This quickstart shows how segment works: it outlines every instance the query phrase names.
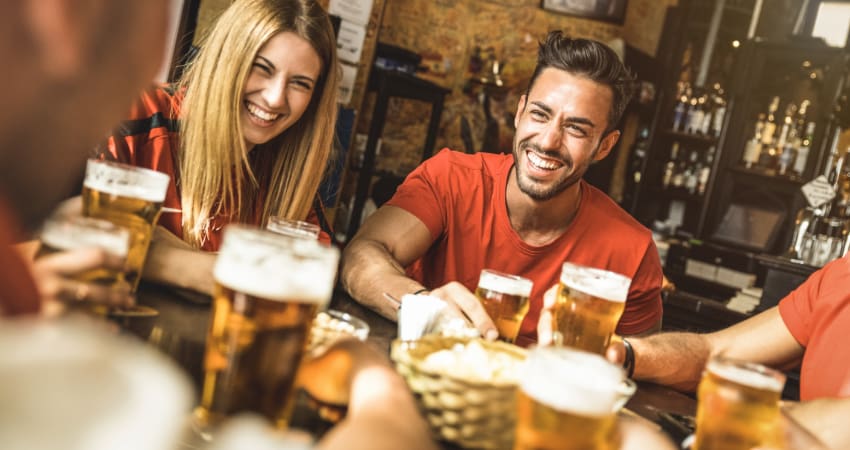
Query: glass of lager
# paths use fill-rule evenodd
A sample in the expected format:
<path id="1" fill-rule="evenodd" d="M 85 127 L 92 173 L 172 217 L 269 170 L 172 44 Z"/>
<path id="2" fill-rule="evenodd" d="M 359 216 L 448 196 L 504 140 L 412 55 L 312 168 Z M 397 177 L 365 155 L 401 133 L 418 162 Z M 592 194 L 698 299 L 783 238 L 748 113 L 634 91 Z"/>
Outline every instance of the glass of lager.
<path id="1" fill-rule="evenodd" d="M 786 377 L 780 372 L 761 365 L 715 356 L 709 360 L 699 385 L 697 395 L 698 401 L 694 450 L 713 450 L 717 449 L 730 450 L 758 447 L 784 448 L 783 439 L 780 423 L 780 400 Z"/>
<path id="2" fill-rule="evenodd" d="M 514 450 L 587 450 L 618 449 L 620 442 L 616 419 L 621 395 L 618 391 L 625 377 L 623 370 L 598 355 L 564 347 L 536 347 L 529 351 L 524 365 L 517 397 L 517 420 Z"/>
<path id="3" fill-rule="evenodd" d="M 528 279 L 487 269 L 483 269 L 481 273 L 475 294 L 498 329 L 500 338 L 506 342 L 513 343 L 516 338 L 523 320 L 529 308 L 529 299 L 534 283 Z"/>
<path id="4" fill-rule="evenodd" d="M 320 226 L 307 222 L 287 219 L 280 216 L 270 216 L 266 228 L 271 231 L 288 236 L 296 238 L 311 239 L 318 239 L 320 231 Z"/>
<path id="5" fill-rule="evenodd" d="M 195 424 L 202 437 L 209 439 L 216 426 L 226 417 L 241 412 L 259 413 L 281 428 L 286 428 L 291 409 L 296 373 L 307 345 L 314 316 L 330 301 L 340 254 L 336 248 L 324 246 L 315 240 L 295 239 L 245 225 L 230 225 L 225 228 L 223 241 L 214 269 L 214 295 L 204 361 L 204 376 L 201 403 L 195 412 Z"/>
<path id="6" fill-rule="evenodd" d="M 564 262 L 555 306 L 552 312 L 554 342 L 558 345 L 564 345 L 599 354 L 604 354 L 624 310 L 631 279 L 616 273 Z"/>
<path id="7" fill-rule="evenodd" d="M 113 257 L 126 261 L 130 242 L 130 234 L 128 230 L 105 220 L 76 216 L 52 217 L 45 222 L 40 234 L 41 243 L 36 258 L 63 251 L 67 251 L 85 248 L 100 248 Z M 116 289 L 125 289 L 129 286 L 126 277 L 125 270 L 102 267 L 78 274 L 73 278 L 80 282 L 97 284 Z M 87 305 L 96 314 L 105 315 L 108 311 L 108 307 L 104 305 Z"/>
<path id="8" fill-rule="evenodd" d="M 138 286 L 154 227 L 158 220 L 165 197 L 170 178 L 167 174 L 124 164 L 93 159 L 88 161 L 83 189 L 83 212 L 85 216 L 104 219 L 130 230 L 130 246 L 127 256 L 127 280 L 135 293 Z"/>

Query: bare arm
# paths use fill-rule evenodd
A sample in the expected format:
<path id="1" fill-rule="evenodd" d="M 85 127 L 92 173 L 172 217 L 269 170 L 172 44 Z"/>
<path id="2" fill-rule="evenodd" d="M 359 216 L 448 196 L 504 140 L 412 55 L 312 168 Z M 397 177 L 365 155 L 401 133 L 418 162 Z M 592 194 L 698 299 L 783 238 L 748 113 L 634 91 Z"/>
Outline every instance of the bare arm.
<path id="1" fill-rule="evenodd" d="M 629 339 L 633 347 L 635 355 L 635 367 L 634 378 L 671 386 L 678 389 L 691 391 L 695 389 L 707 360 L 712 354 L 723 354 L 727 357 L 755 362 L 782 369 L 791 367 L 798 364 L 803 352 L 803 347 L 795 340 L 786 327 L 776 307 L 775 307 L 726 329 L 711 334 L 677 333 L 664 333 L 644 338 Z"/>
<path id="2" fill-rule="evenodd" d="M 845 449 L 850 448 L 850 430 L 847 426 L 847 419 L 850 415 L 850 398 L 824 398 L 798 403 L 784 408 L 784 412 L 792 418 L 794 422 L 809 432 L 829 448 L 834 449 Z"/>
<path id="3" fill-rule="evenodd" d="M 422 285 L 406 276 L 404 268 L 424 254 L 433 241 L 428 228 L 417 217 L 403 209 L 391 206 L 384 206 L 375 212 L 363 225 L 357 234 L 346 247 L 342 259 L 341 278 L 344 286 L 353 298 L 392 320 L 397 320 L 397 305 L 383 295 L 384 291 L 399 300 L 403 295 L 422 289 Z"/>
<path id="4" fill-rule="evenodd" d="M 196 250 L 161 226 L 156 226 L 143 271 L 143 278 L 147 280 L 196 291 L 208 295 L 212 294 L 213 280 L 212 273 L 216 255 L 212 253 Z"/>
<path id="5" fill-rule="evenodd" d="M 406 276 L 404 268 L 426 253 L 434 241 L 426 225 L 414 215 L 401 208 L 390 206 L 384 206 L 370 216 L 358 233 L 347 246 L 343 254 L 341 276 L 343 284 L 353 298 L 392 320 L 397 320 L 398 304 L 382 295 L 387 293 L 398 299 L 404 295 L 424 288 L 420 283 Z M 474 295 L 459 282 L 452 282 L 434 289 L 430 293 L 448 302 L 458 313 L 467 316 L 485 337 L 495 339 L 498 335 L 495 325 Z"/>

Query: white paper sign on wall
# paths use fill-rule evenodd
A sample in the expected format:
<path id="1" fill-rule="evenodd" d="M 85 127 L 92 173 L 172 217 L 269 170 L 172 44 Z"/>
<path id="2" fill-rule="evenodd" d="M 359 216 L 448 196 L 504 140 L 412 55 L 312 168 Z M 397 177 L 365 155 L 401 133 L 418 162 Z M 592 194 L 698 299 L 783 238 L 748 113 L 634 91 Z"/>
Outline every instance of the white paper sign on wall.
<path id="1" fill-rule="evenodd" d="M 821 175 L 803 186 L 801 189 L 809 205 L 814 208 L 818 207 L 832 200 L 836 194 L 833 187 L 824 175 Z"/>

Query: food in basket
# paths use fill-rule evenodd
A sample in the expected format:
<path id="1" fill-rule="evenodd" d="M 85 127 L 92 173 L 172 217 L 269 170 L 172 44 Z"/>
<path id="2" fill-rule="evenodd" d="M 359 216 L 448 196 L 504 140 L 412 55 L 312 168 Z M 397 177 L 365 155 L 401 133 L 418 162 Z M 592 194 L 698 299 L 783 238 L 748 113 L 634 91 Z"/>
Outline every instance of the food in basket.
<path id="1" fill-rule="evenodd" d="M 314 320 L 313 326 L 311 332 L 309 348 L 313 348 L 328 345 L 341 338 L 346 337 L 355 337 L 361 340 L 365 340 L 368 336 L 369 330 L 369 325 L 359 319 L 341 311 L 329 310 L 326 312 L 319 312 Z"/>
<path id="2" fill-rule="evenodd" d="M 518 367 L 521 360 L 515 356 L 508 353 L 489 351 L 476 339 L 468 343 L 456 343 L 449 349 L 440 350 L 432 353 L 425 357 L 420 368 L 427 371 L 449 374 L 472 381 L 488 382 L 492 381 L 513 382 L 518 381 Z"/>

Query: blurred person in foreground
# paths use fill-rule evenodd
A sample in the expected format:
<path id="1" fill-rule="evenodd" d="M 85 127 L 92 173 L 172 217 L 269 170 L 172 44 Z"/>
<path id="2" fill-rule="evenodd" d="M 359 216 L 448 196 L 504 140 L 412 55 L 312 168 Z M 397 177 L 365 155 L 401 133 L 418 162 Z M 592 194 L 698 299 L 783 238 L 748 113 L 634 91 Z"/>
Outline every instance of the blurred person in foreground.
<path id="1" fill-rule="evenodd" d="M 481 153 L 469 155 L 445 149 L 414 170 L 387 204 L 369 218 L 343 252 L 341 279 L 352 297 L 389 318 L 396 319 L 398 305 L 382 294 L 387 293 L 396 298 L 427 290 L 460 309 L 487 338 L 496 338 L 499 332 L 473 293 L 483 268 L 526 277 L 534 282 L 530 305 L 516 341 L 521 346 L 534 342 L 544 292 L 559 281 L 563 261 L 607 270 L 632 278 L 624 312 L 617 327 L 618 334 L 635 335 L 659 330 L 663 310 L 660 295 L 662 276 L 660 260 L 649 230 L 642 226 L 602 192 L 581 179 L 589 165 L 606 157 L 621 135 L 616 126 L 634 90 L 632 77 L 612 49 L 596 41 L 570 38 L 556 31 L 550 33 L 539 46 L 538 62 L 525 93 L 519 98 L 515 119 L 516 130 L 512 155 Z"/>
<path id="2" fill-rule="evenodd" d="M 850 413 L 850 346 L 845 345 L 850 327 L 850 254 L 829 263 L 813 274 L 800 286 L 773 307 L 731 327 L 713 333 L 703 334 L 672 332 L 614 342 L 608 352 L 609 359 L 625 363 L 635 379 L 671 386 L 677 389 L 690 392 L 695 391 L 709 357 L 718 353 L 730 358 L 760 363 L 783 371 L 800 366 L 800 403 L 786 403 L 783 408 L 788 415 L 831 448 L 850 448 L 850 428 L 845 425 Z M 542 320 L 539 332 L 542 342 L 551 342 L 551 330 Z M 554 292 L 546 294 L 546 309 L 554 304 Z M 627 347 L 631 347 L 631 356 L 627 356 Z"/>
<path id="3" fill-rule="evenodd" d="M 212 265 L 221 242 L 223 227 L 230 222 L 264 226 L 271 215 L 310 222 L 321 226 L 320 241 L 330 245 L 330 232 L 317 191 L 332 152 L 337 111 L 339 69 L 332 26 L 326 11 L 314 0 L 236 0 L 224 11 L 200 43 L 200 49 L 175 85 L 156 86 L 142 93 L 130 110 L 129 118 L 117 127 L 105 146 L 104 158 L 163 172 L 172 176 L 163 206 L 172 209 L 162 214 L 150 248 L 143 278 L 209 294 L 212 289 Z"/>
<path id="4" fill-rule="evenodd" d="M 93 301 L 124 306 L 132 302 L 128 292 L 114 292 L 65 277 L 111 263 L 103 251 L 88 249 L 59 253 L 30 263 L 10 245 L 30 238 L 64 194 L 71 191 L 92 147 L 115 122 L 137 91 L 153 78 L 164 55 L 168 0 L 123 3 L 103 0 L 25 0 L 4 3 L 0 10 L 0 59 L 12 62 L 0 75 L 4 87 L 4 106 L 0 112 L 0 268 L 0 313 L 7 315 L 34 314 L 40 312 L 42 300 Z"/>

